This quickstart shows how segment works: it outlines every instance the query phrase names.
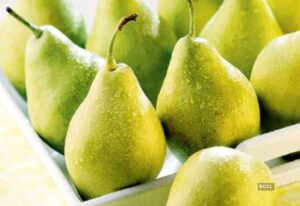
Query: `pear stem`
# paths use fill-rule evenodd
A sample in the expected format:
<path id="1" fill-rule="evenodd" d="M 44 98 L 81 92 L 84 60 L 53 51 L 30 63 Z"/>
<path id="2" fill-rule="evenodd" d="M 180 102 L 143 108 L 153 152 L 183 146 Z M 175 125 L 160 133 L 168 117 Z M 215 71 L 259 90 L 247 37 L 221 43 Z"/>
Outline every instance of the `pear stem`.
<path id="1" fill-rule="evenodd" d="M 195 22 L 194 11 L 193 0 L 187 0 L 188 5 L 189 7 L 190 23 L 190 28 L 189 35 L 194 37 L 196 36 L 195 29 Z"/>
<path id="2" fill-rule="evenodd" d="M 38 38 L 42 35 L 43 31 L 41 29 L 34 25 L 29 22 L 22 17 L 18 14 L 12 9 L 9 7 L 7 7 L 6 10 L 7 12 L 20 22 L 29 28 L 34 34 L 36 38 Z"/>
<path id="3" fill-rule="evenodd" d="M 117 35 L 120 30 L 121 32 L 123 28 L 128 22 L 132 21 L 136 21 L 136 20 L 138 16 L 137 14 L 133 14 L 126 17 L 123 17 L 120 21 L 118 25 L 115 29 L 111 39 L 108 47 L 106 61 L 107 59 L 107 64 L 106 68 L 110 71 L 111 71 L 115 70 L 116 64 L 113 58 L 113 49 L 115 40 Z"/>

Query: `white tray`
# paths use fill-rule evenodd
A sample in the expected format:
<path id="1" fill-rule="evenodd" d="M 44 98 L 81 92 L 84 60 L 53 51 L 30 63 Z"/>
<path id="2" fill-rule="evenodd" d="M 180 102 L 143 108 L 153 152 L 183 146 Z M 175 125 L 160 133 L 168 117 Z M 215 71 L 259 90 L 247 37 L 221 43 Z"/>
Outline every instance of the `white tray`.
<path id="1" fill-rule="evenodd" d="M 0 94 L 4 96 L 4 104 L 10 113 L 28 141 L 31 145 L 42 162 L 66 199 L 71 205 L 78 206 L 155 206 L 165 206 L 171 184 L 174 178 L 174 174 L 180 166 L 180 164 L 168 151 L 167 154 L 165 164 L 157 180 L 153 182 L 129 188 L 107 195 L 87 201 L 82 201 L 75 188 L 67 172 L 63 156 L 56 152 L 45 144 L 34 131 L 30 122 L 26 103 L 19 95 L 6 78 L 0 68 Z"/>
<path id="2" fill-rule="evenodd" d="M 163 169 L 159 175 L 158 179 L 150 183 L 136 186 L 113 193 L 87 201 L 82 201 L 75 188 L 67 172 L 63 156 L 53 150 L 45 144 L 35 132 L 33 129 L 29 119 L 26 103 L 18 94 L 9 82 L 4 76 L 0 68 L 0 94 L 4 96 L 4 103 L 16 122 L 42 162 L 66 199 L 72 206 L 165 206 L 170 188 L 176 172 L 180 168 L 180 164 L 168 150 Z M 291 131 L 287 128 L 267 134 L 267 136 L 278 136 L 278 134 L 287 133 Z M 270 168 L 274 168 L 283 163 L 281 159 L 269 162 L 268 163 Z M 294 129 L 300 131 L 300 125 L 296 125 Z"/>

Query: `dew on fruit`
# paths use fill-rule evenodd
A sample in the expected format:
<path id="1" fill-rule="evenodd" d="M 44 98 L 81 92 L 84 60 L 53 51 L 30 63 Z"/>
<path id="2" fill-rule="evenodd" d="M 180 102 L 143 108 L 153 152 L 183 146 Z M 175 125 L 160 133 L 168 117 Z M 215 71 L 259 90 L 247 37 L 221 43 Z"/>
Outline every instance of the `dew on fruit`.
<path id="1" fill-rule="evenodd" d="M 195 102 L 193 99 L 190 99 L 190 103 L 193 105 Z"/>
<path id="2" fill-rule="evenodd" d="M 200 109 L 202 110 L 205 106 L 205 102 L 203 100 L 200 105 Z"/>
<path id="3" fill-rule="evenodd" d="M 197 82 L 196 83 L 196 88 L 197 90 L 201 90 L 202 88 L 202 87 L 201 83 Z"/>

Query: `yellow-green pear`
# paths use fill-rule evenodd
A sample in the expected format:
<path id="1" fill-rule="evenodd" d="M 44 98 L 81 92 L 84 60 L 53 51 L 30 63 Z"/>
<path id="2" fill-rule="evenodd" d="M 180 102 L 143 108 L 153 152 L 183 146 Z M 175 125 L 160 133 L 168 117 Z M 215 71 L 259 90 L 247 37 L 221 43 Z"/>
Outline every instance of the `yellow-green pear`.
<path id="1" fill-rule="evenodd" d="M 220 53 L 225 59 L 238 68 L 249 78 L 250 76 L 253 65 L 260 51 L 273 39 L 281 35 L 282 34 L 281 30 L 266 1 L 267 0 L 224 0 L 224 2 L 216 13 L 203 29 L 200 36 L 207 39 Z"/>
<path id="2" fill-rule="evenodd" d="M 37 25 L 53 25 L 63 32 L 65 34 L 74 42 L 80 46 L 84 46 L 86 39 L 86 30 L 85 25 L 81 16 L 72 6 L 68 0 L 17 0 L 14 5 L 14 9 L 29 21 Z M 7 15 L 0 24 L 0 65 L 8 78 L 23 97 L 26 97 L 25 78 L 25 57 L 26 43 L 32 34 L 28 29 L 21 25 L 14 19 L 11 16 Z"/>
<path id="3" fill-rule="evenodd" d="M 159 0 L 159 13 L 172 27 L 178 39 L 184 36 L 188 33 L 189 27 L 188 7 L 185 0 Z M 222 3 L 224 0 L 194 0 L 195 18 L 195 29 L 197 34 L 199 34 L 203 27 L 207 22 L 214 14 Z"/>
<path id="4" fill-rule="evenodd" d="M 268 0 L 268 2 L 272 10 L 282 29 L 284 33 L 288 33 L 293 32 L 300 30 L 300 1 L 298 0 Z"/>
<path id="5" fill-rule="evenodd" d="M 143 92 L 131 68 L 125 64 L 117 64 L 113 58 L 112 52 L 115 39 L 118 32 L 127 22 L 135 20 L 138 15 L 134 14 L 121 20 L 112 37 L 107 54 L 107 60 L 105 66 L 98 73 L 86 98 L 76 112 L 71 121 L 66 139 L 65 154 L 68 171 L 78 190 L 84 199 L 88 199 L 98 197 L 124 188 L 154 180 L 160 171 L 164 161 L 166 149 L 165 137 L 162 126 L 157 116 L 154 108 Z"/>
<path id="6" fill-rule="evenodd" d="M 251 81 L 257 93 L 262 110 L 262 124 L 265 132 L 274 130 L 286 126 L 300 122 L 300 54 L 300 32 L 290 33 L 274 40 L 261 52 L 254 66 L 251 77 Z"/>
<path id="7" fill-rule="evenodd" d="M 182 167 L 179 171 L 171 188 L 167 204 L 167 206 L 273 206 L 276 198 L 276 187 L 272 179 L 271 172 L 265 163 L 257 160 L 250 156 L 236 150 L 223 147 L 214 147 L 200 151 L 192 155 Z M 271 188 L 268 190 L 263 190 L 259 189 L 259 184 L 263 184 L 269 184 Z"/>
<path id="8" fill-rule="evenodd" d="M 37 132 L 48 144 L 59 152 L 63 153 L 65 139 L 69 123 L 74 113 L 87 94 L 90 86 L 96 74 L 97 70 L 101 68 L 104 63 L 103 59 L 82 49 L 76 45 L 57 29 L 52 26 L 47 26 L 37 27 L 21 17 L 8 7 L 7 11 L 19 21 L 27 26 L 21 25 L 33 33 L 27 44 L 25 63 L 26 83 L 28 99 L 28 105 L 30 118 L 34 128 Z"/>
<path id="9" fill-rule="evenodd" d="M 260 121 L 259 107 L 257 97 L 252 86 L 246 77 L 236 68 L 229 63 L 203 38 L 196 37 L 193 20 L 191 23 L 191 30 L 189 34 L 179 40 L 175 47 L 164 83 L 159 95 L 157 106 L 157 112 L 165 129 L 169 146 L 171 150 L 177 157 L 180 161 L 184 161 L 195 152 L 204 148 L 220 145 L 233 147 L 242 141 L 259 133 Z M 188 0 L 192 12 L 192 1 Z"/>
<path id="10" fill-rule="evenodd" d="M 97 11 L 96 18 L 87 42 L 87 49 L 102 56 L 106 56 L 106 46 L 112 32 L 119 19 L 124 15 L 132 13 L 136 13 L 140 16 L 137 27 L 131 26 L 130 24 L 124 33 L 116 42 L 116 47 L 123 48 L 116 51 L 114 56 L 117 61 L 124 62 L 132 66 L 132 68 L 138 79 L 144 92 L 154 105 L 155 103 L 165 75 L 174 45 L 175 45 L 176 41 L 175 35 L 171 28 L 158 14 L 151 6 L 148 0 L 100 0 Z"/>

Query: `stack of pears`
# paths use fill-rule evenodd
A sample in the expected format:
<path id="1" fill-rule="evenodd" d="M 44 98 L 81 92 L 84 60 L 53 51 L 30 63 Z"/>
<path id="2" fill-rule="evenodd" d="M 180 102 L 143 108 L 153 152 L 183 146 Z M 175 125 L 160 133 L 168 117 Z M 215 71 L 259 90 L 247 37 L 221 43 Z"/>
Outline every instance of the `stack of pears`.
<path id="1" fill-rule="evenodd" d="M 34 128 L 41 137 L 53 148 L 62 153 L 64 152 L 64 143 L 69 123 L 74 113 L 87 94 L 91 84 L 98 70 L 102 67 L 105 60 L 77 46 L 55 27 L 51 26 L 46 26 L 38 27 L 30 23 L 8 8 L 8 12 L 29 28 L 23 27 L 35 34 L 29 40 L 27 44 L 25 69 L 26 73 L 26 84 L 28 99 L 29 114 Z M 18 22 L 14 19 L 17 24 Z"/>
<path id="2" fill-rule="evenodd" d="M 106 63 L 98 73 L 87 96 L 74 115 L 71 121 L 66 139 L 65 154 L 68 171 L 80 193 L 86 199 L 93 198 L 106 194 L 134 185 L 154 180 L 158 174 L 164 162 L 166 148 L 165 143 L 165 138 L 162 126 L 157 116 L 154 108 L 142 90 L 132 70 L 128 65 L 121 63 L 117 64 L 113 57 L 113 47 L 117 34 L 127 22 L 135 20 L 138 15 L 132 15 L 121 20 L 112 37 L 108 49 Z M 123 33 L 126 34 L 126 30 L 131 28 L 126 28 Z"/>
<path id="3" fill-rule="evenodd" d="M 300 62 L 300 31 L 277 38 L 282 32 L 269 7 L 266 0 L 195 0 L 187 0 L 187 7 L 183 0 L 162 0 L 158 12 L 153 9 L 146 0 L 100 0 L 95 22 L 87 43 L 87 50 L 106 56 L 106 60 L 81 48 L 85 45 L 86 31 L 82 18 L 69 4 L 68 0 L 17 0 L 15 7 L 24 17 L 8 8 L 7 10 L 15 19 L 7 16 L 0 25 L 0 63 L 8 77 L 23 96 L 27 95 L 30 118 L 36 131 L 49 145 L 61 153 L 65 153 L 67 168 L 76 187 L 84 199 L 95 198 L 127 187 L 154 180 L 162 168 L 166 151 L 166 139 L 171 150 L 181 162 L 188 160 L 179 173 L 171 190 L 167 206 L 204 205 L 273 205 L 274 192 L 257 192 L 257 183 L 272 183 L 270 172 L 265 164 L 235 150 L 217 146 L 234 147 L 242 141 L 260 133 L 260 111 L 256 91 L 261 103 L 264 131 L 269 131 L 300 121 L 300 78 L 298 74 Z M 269 0 L 285 33 L 298 28 L 298 21 L 285 22 L 286 14 L 277 12 L 278 0 Z M 128 22 L 135 21 L 139 14 L 138 26 L 130 25 L 124 27 Z M 198 36 L 204 24 L 215 13 L 214 15 Z M 254 88 L 247 78 L 252 72 L 251 78 Z M 187 31 L 189 21 L 189 34 L 181 38 Z M 117 38 L 118 33 L 124 28 L 123 33 Z M 138 13 L 124 17 L 128 13 Z M 153 107 L 157 102 L 157 112 Z M 180 38 L 175 46 L 176 37 Z"/>
<path id="4" fill-rule="evenodd" d="M 144 91 L 153 104 L 155 103 L 164 78 L 166 73 L 172 50 L 176 40 L 175 36 L 172 30 L 168 25 L 149 4 L 146 0 L 126 0 L 126 4 L 124 0 L 100 0 L 93 28 L 87 42 L 87 49 L 100 55 L 105 56 L 107 43 L 114 28 L 123 14 L 136 13 L 140 16 L 137 28 L 129 25 L 124 33 L 116 42 L 116 47 L 121 48 L 114 54 L 117 61 L 125 62 L 133 67 L 133 69 Z"/>
<path id="5" fill-rule="evenodd" d="M 242 141 L 259 133 L 260 123 L 260 118 L 258 101 L 254 90 L 247 78 L 236 68 L 228 62 L 204 39 L 196 37 L 192 1 L 189 0 L 190 16 L 191 21 L 190 32 L 188 35 L 180 39 L 176 45 L 172 56 L 168 71 L 158 98 L 157 107 L 157 112 L 165 129 L 170 149 L 182 162 L 195 152 L 201 149 L 217 145 L 229 146 L 233 147 Z"/>
<path id="6" fill-rule="evenodd" d="M 268 5 L 266 0 L 224 0 L 224 2 L 216 13 L 203 29 L 200 36 L 208 40 L 220 53 L 224 58 L 238 68 L 248 77 L 250 76 L 253 65 L 260 51 L 273 39 L 281 35 L 282 34 L 281 30 Z"/>
<path id="7" fill-rule="evenodd" d="M 69 0 L 17 0 L 14 7 L 23 17 L 38 25 L 43 25 L 48 24 L 53 25 L 59 29 L 69 37 L 74 42 L 80 46 L 84 47 L 86 39 L 86 29 L 81 15 L 70 5 Z M 30 31 L 21 25 L 10 16 L 8 14 L 0 24 L 0 64 L 8 78 L 23 97 L 26 97 L 25 80 L 25 50 L 27 41 L 31 35 Z"/>

